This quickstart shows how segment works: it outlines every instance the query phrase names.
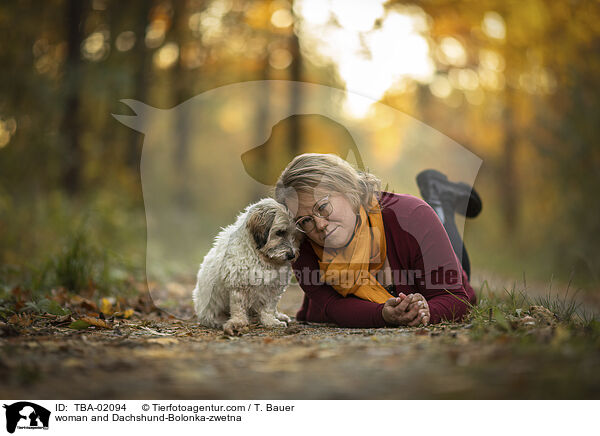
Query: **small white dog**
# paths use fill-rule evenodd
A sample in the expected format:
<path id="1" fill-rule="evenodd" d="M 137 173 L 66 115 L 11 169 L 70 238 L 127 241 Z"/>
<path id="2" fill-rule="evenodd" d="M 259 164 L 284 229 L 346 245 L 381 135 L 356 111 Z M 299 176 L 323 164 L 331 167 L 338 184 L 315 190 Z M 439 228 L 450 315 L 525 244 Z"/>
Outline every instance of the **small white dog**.
<path id="1" fill-rule="evenodd" d="M 303 235 L 296 228 L 291 216 L 285 207 L 273 199 L 267 198 L 249 206 L 237 218 L 235 223 L 223 229 L 215 239 L 214 245 L 204 259 L 198 272 L 197 283 L 193 293 L 194 307 L 201 325 L 216 328 L 222 328 L 227 335 L 240 334 L 242 329 L 249 325 L 249 316 L 256 315 L 263 326 L 272 327 L 285 327 L 290 320 L 288 316 L 277 311 L 277 305 L 282 294 L 290 281 L 292 273 L 291 263 L 298 257 L 300 240 Z"/>

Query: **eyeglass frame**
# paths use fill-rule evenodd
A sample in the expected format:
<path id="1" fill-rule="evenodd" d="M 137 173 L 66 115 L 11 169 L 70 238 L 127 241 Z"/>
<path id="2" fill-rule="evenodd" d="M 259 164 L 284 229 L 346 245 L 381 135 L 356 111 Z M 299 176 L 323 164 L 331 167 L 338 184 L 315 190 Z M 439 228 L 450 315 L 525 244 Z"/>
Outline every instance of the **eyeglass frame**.
<path id="1" fill-rule="evenodd" d="M 318 200 L 313 206 L 313 214 L 304 215 L 300 217 L 295 221 L 295 225 L 298 230 L 306 234 L 313 231 L 316 227 L 316 223 L 314 217 L 322 218 L 323 219 L 327 219 L 333 212 L 333 206 L 330 201 L 329 203 L 331 206 L 331 211 L 325 216 L 315 212 L 315 208 L 325 200 L 328 201 L 331 194 L 327 194 L 327 195 Z M 299 224 L 300 221 L 308 217 L 312 218 L 314 223 L 314 227 L 308 231 L 304 231 Z"/>

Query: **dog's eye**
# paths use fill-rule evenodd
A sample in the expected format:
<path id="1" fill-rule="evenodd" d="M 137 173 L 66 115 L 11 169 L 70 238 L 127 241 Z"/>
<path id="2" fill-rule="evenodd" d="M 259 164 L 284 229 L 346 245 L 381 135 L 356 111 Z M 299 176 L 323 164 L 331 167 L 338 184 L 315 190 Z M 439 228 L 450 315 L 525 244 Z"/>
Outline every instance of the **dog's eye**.
<path id="1" fill-rule="evenodd" d="M 283 230 L 279 230 L 277 231 L 276 232 L 276 236 L 282 237 L 284 236 L 286 232 Z"/>

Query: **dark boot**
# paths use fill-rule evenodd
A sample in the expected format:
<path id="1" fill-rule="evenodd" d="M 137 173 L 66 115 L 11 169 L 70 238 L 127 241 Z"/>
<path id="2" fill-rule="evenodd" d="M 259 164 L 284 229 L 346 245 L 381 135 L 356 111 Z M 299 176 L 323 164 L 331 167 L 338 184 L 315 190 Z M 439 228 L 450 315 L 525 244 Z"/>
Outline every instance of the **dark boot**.
<path id="1" fill-rule="evenodd" d="M 417 183 L 423 198 L 435 211 L 443 225 L 448 235 L 453 249 L 469 279 L 470 279 L 470 260 L 463 242 L 455 222 L 455 211 L 471 218 L 477 216 L 481 210 L 481 201 L 479 196 L 474 189 L 472 190 L 464 183 L 453 183 L 448 181 L 446 176 L 435 170 L 430 170 L 423 171 L 417 175 Z"/>
<path id="2" fill-rule="evenodd" d="M 448 181 L 447 176 L 436 170 L 432 169 L 428 169 L 419 173 L 416 178 L 416 181 L 423 199 L 437 211 L 443 204 L 443 209 L 455 211 L 469 218 L 474 218 L 481 212 L 482 206 L 481 199 L 476 190 L 465 183 L 461 182 L 456 183 Z"/>

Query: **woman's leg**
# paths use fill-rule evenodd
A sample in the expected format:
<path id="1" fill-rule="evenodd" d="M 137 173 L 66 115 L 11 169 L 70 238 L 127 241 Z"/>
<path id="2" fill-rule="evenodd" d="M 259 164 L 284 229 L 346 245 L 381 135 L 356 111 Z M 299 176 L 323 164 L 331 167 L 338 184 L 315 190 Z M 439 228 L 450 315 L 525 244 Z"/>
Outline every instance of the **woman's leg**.
<path id="1" fill-rule="evenodd" d="M 442 199 L 442 208 L 438 207 L 434 207 L 434 209 L 438 215 L 449 237 L 451 244 L 467 275 L 470 281 L 470 260 L 466 248 L 458 230 L 455 220 L 455 211 L 452 203 L 447 203 Z"/>
<path id="2" fill-rule="evenodd" d="M 456 183 L 450 182 L 444 174 L 436 170 L 429 169 L 421 172 L 417 177 L 417 184 L 424 200 L 433 208 L 440 219 L 449 237 L 451 244 L 465 271 L 470 280 L 470 261 L 463 241 L 457 228 L 455 221 L 455 211 L 460 210 L 462 214 L 469 218 L 474 218 L 481 212 L 481 200 L 475 189 L 463 183 Z"/>

